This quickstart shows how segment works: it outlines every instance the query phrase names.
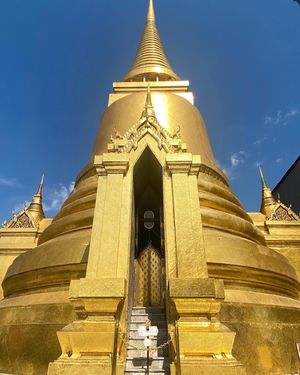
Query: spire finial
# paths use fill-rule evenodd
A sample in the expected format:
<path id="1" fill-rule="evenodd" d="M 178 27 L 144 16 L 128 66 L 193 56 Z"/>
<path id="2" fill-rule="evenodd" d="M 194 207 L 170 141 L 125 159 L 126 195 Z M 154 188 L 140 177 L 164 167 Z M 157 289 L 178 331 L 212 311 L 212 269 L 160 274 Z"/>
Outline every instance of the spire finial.
<path id="1" fill-rule="evenodd" d="M 147 21 L 155 21 L 155 14 L 153 0 L 149 0 L 149 4 L 147 17 Z"/>
<path id="2" fill-rule="evenodd" d="M 148 82 L 147 91 L 145 103 L 143 112 L 142 113 L 142 117 L 146 117 L 147 118 L 151 117 L 156 119 L 156 116 L 152 102 L 151 92 L 149 80 Z"/>
<path id="3" fill-rule="evenodd" d="M 36 194 L 37 195 L 42 196 L 42 192 L 44 181 L 44 175 L 43 173 L 41 180 L 38 190 Z"/>
<path id="4" fill-rule="evenodd" d="M 276 202 L 273 196 L 271 191 L 268 187 L 266 183 L 265 178 L 263 174 L 262 168 L 259 165 L 259 169 L 262 185 L 262 198 L 260 212 L 267 216 L 269 218 L 270 218 L 273 212 Z"/>
<path id="5" fill-rule="evenodd" d="M 147 80 L 156 81 L 156 80 L 169 81 L 179 80 L 179 78 L 172 69 L 165 54 L 164 50 L 155 21 L 155 13 L 153 0 L 149 0 L 149 7 L 145 26 L 144 30 L 133 65 L 128 73 L 124 78 L 124 81 L 143 81 Z"/>
<path id="6" fill-rule="evenodd" d="M 146 99 L 146 103 L 145 107 L 152 107 L 153 109 L 151 94 L 150 83 L 148 80 L 147 93 Z"/>
<path id="7" fill-rule="evenodd" d="M 31 214 L 34 218 L 35 220 L 39 221 L 45 217 L 43 210 L 42 201 L 42 192 L 44 181 L 44 175 L 43 173 L 38 189 L 36 193 L 33 197 L 31 202 L 28 208 L 27 209 Z"/>
<path id="8" fill-rule="evenodd" d="M 259 166 L 259 170 L 262 184 L 263 189 L 267 188 L 266 182 L 265 180 L 261 166 Z"/>

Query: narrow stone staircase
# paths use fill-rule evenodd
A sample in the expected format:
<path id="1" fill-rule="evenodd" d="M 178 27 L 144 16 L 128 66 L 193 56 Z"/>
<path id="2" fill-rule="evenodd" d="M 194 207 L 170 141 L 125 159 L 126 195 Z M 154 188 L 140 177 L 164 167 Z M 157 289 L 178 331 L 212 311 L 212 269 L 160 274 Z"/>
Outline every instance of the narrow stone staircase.
<path id="1" fill-rule="evenodd" d="M 129 339 L 128 341 L 126 365 L 125 372 L 126 375 L 143 375 L 147 374 L 147 350 L 134 349 L 137 348 L 144 348 L 143 342 L 144 338 L 138 336 L 138 327 L 145 324 L 148 319 L 152 321 L 152 326 L 158 326 L 158 335 L 156 338 L 152 338 L 152 345 L 150 346 L 156 348 L 168 341 L 168 336 L 165 307 L 134 307 L 131 314 L 128 335 Z M 169 375 L 169 346 L 167 345 L 160 349 L 157 349 L 149 353 L 150 360 L 149 361 L 149 375 Z"/>

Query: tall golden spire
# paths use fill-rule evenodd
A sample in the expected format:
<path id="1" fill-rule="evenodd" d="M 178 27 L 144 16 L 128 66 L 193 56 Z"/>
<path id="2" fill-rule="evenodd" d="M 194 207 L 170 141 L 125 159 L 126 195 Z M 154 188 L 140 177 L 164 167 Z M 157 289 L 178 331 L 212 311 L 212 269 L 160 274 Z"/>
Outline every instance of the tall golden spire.
<path id="1" fill-rule="evenodd" d="M 271 191 L 268 187 L 265 180 L 261 167 L 259 167 L 260 177 L 261 175 L 262 189 L 262 199 L 260 211 L 265 215 L 268 217 L 271 217 L 271 215 L 276 204 L 276 202 L 273 196 Z"/>
<path id="2" fill-rule="evenodd" d="M 145 28 L 142 36 L 134 62 L 128 74 L 124 77 L 124 81 L 137 81 L 150 80 L 152 81 L 161 80 L 165 81 L 170 80 L 179 80 L 179 78 L 172 69 L 165 54 L 164 50 L 155 21 L 155 14 L 153 0 L 149 0 L 149 5 Z"/>
<path id="3" fill-rule="evenodd" d="M 35 220 L 39 221 L 45 217 L 42 204 L 42 192 L 44 181 L 44 175 L 43 175 L 38 189 L 35 195 L 33 196 L 32 201 L 29 206 L 27 210 L 29 211 Z"/>

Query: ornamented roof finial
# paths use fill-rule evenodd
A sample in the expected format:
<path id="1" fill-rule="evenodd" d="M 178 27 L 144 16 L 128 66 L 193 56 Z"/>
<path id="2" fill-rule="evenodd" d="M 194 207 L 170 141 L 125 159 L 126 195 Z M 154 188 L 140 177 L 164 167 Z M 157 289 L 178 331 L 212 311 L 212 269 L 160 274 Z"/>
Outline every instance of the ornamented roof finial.
<path id="1" fill-rule="evenodd" d="M 261 166 L 259 166 L 259 170 L 262 184 L 263 189 L 267 188 L 266 182 L 263 174 Z"/>
<path id="2" fill-rule="evenodd" d="M 146 107 L 150 107 L 153 108 L 151 94 L 151 90 L 149 80 L 148 83 L 147 90 L 146 103 Z"/>
<path id="3" fill-rule="evenodd" d="M 259 167 L 259 169 L 262 185 L 262 200 L 261 205 L 260 212 L 267 216 L 269 218 L 270 218 L 272 214 L 276 204 L 276 202 L 273 196 L 271 191 L 268 187 L 265 180 L 261 167 Z"/>
<path id="4" fill-rule="evenodd" d="M 36 194 L 37 195 L 42 196 L 42 192 L 44 181 L 44 175 L 43 173 L 41 180 L 38 190 Z"/>
<path id="5" fill-rule="evenodd" d="M 156 119 L 156 116 L 152 102 L 151 91 L 150 87 L 150 83 L 148 81 L 148 84 L 146 98 L 144 109 L 142 113 L 142 117 L 148 118 L 147 119 L 152 117 L 152 118 Z"/>
<path id="6" fill-rule="evenodd" d="M 44 174 L 43 174 L 39 187 L 35 195 L 33 196 L 32 201 L 27 209 L 31 214 L 35 220 L 39 221 L 45 217 L 42 204 L 42 192 L 44 181 Z"/>

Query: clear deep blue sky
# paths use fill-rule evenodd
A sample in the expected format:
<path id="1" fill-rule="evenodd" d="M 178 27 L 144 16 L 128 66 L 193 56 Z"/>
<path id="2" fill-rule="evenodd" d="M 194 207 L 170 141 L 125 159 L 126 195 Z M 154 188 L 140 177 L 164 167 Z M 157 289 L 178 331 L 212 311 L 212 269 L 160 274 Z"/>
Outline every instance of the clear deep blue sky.
<path id="1" fill-rule="evenodd" d="M 0 0 L 0 161 L 0 222 L 10 217 L 13 209 L 19 209 L 25 201 L 30 201 L 41 176 L 45 172 L 45 203 L 47 215 L 52 216 L 68 193 L 70 185 L 87 161 L 94 141 L 100 117 L 106 105 L 112 82 L 122 79 L 133 60 L 144 24 L 148 0 Z M 248 211 L 258 210 L 260 203 L 260 183 L 257 171 L 257 164 L 262 164 L 269 185 L 273 188 L 299 154 L 300 132 L 300 7 L 293 0 L 156 0 L 155 5 L 159 30 L 169 59 L 175 71 L 184 79 L 189 79 L 199 108 L 205 120 L 216 159 L 229 176 L 233 189 Z"/>

